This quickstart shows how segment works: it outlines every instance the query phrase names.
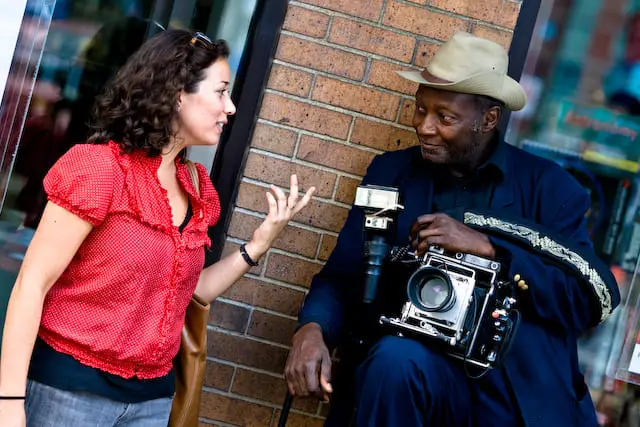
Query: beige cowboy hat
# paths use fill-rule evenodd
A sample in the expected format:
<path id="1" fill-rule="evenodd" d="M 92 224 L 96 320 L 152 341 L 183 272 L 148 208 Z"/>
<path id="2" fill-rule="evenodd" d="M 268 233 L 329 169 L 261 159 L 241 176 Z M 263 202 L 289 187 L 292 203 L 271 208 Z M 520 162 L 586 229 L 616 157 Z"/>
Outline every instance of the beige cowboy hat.
<path id="1" fill-rule="evenodd" d="M 526 95 L 520 84 L 507 75 L 509 60 L 506 51 L 498 44 L 483 38 L 477 37 L 465 32 L 458 32 L 450 40 L 443 44 L 431 59 L 424 71 L 396 71 L 399 75 L 414 82 L 434 88 L 455 92 L 488 96 L 503 102 L 506 108 L 516 111 L 522 109 L 526 104 Z"/>

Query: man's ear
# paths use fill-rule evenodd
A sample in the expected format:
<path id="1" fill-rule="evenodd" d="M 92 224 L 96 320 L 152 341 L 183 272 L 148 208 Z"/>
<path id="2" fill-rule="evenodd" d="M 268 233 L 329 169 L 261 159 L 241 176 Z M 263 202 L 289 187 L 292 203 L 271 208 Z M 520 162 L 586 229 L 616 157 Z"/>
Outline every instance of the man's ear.
<path id="1" fill-rule="evenodd" d="M 498 125 L 500 120 L 501 114 L 501 108 L 497 107 L 492 107 L 487 110 L 484 114 L 483 124 L 482 127 L 482 131 L 486 133 L 493 131 Z"/>

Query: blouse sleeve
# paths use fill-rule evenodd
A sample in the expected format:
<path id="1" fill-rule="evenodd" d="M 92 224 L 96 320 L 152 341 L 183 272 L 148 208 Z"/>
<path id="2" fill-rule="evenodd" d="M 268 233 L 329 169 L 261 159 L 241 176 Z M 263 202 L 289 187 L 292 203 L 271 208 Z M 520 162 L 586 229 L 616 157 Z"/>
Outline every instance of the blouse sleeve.
<path id="1" fill-rule="evenodd" d="M 64 208 L 72 213 L 96 226 L 101 224 L 109 212 L 114 191 L 116 160 L 110 147 L 106 145 L 84 144 L 79 144 L 74 146 L 58 160 L 46 175 L 43 183 L 49 201 Z"/>

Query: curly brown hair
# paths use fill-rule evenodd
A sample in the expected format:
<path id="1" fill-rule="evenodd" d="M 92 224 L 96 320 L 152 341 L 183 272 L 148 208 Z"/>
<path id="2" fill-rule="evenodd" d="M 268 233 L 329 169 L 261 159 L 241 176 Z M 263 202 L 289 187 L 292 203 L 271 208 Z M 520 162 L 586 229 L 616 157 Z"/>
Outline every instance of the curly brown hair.
<path id="1" fill-rule="evenodd" d="M 196 92 L 200 83 L 205 77 L 205 70 L 220 58 L 229 58 L 229 47 L 224 40 L 210 41 L 200 34 L 185 30 L 166 30 L 146 42 L 133 54 L 96 99 L 91 126 L 93 135 L 89 138 L 91 143 L 104 144 L 111 140 L 118 143 L 125 152 L 144 149 L 150 157 L 159 155 L 165 147 L 169 145 L 175 132 L 172 125 L 177 114 L 176 106 L 181 92 L 192 93 Z"/>

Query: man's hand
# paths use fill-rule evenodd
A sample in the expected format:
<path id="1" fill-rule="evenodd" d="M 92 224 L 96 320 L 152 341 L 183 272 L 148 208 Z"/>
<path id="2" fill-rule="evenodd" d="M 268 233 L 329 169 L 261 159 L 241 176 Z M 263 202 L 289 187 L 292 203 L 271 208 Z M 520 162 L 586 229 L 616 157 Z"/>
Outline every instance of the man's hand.
<path id="1" fill-rule="evenodd" d="M 424 253 L 430 246 L 438 246 L 446 250 L 473 254 L 489 258 L 495 258 L 495 249 L 486 235 L 470 228 L 443 213 L 437 213 L 419 216 L 413 223 L 410 232 L 412 247 L 420 253 Z"/>
<path id="2" fill-rule="evenodd" d="M 333 390 L 330 384 L 331 376 L 331 360 L 328 348 L 324 342 L 320 326 L 316 323 L 309 323 L 300 328 L 293 337 L 293 344 L 285 368 L 285 375 L 290 393 L 295 396 L 304 396 L 315 395 L 327 401 Z"/>

